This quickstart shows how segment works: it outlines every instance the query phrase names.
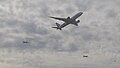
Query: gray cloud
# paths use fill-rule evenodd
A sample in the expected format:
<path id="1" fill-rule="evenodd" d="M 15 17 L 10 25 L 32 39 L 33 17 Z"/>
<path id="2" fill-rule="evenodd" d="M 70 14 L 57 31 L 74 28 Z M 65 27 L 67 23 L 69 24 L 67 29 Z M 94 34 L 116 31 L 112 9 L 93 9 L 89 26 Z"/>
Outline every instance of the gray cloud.
<path id="1" fill-rule="evenodd" d="M 119 64 L 119 55 L 120 57 L 119 52 L 120 52 L 119 48 L 120 35 L 119 37 L 120 32 L 119 23 L 120 23 L 119 16 L 120 18 L 119 9 L 119 0 L 105 0 L 107 1 L 101 0 L 90 0 L 92 1 L 86 0 L 65 0 L 67 1 L 61 0 L 43 0 L 33 0 L 35 1 L 27 0 L 15 0 L 11 1 L 7 0 L 1 0 L 0 3 L 0 56 L 0 63 L 2 67 L 3 68 L 8 68 L 7 65 L 9 65 L 9 67 L 15 68 L 19 68 L 23 67 L 28 68 L 40 68 L 38 67 L 47 68 L 49 67 L 54 68 L 59 67 L 66 68 L 70 67 L 73 68 L 89 68 L 87 67 L 96 68 L 102 68 L 100 67 L 109 68 L 120 67 Z M 64 17 L 71 16 L 80 11 L 84 11 L 83 15 L 79 18 L 81 21 L 78 27 L 71 25 L 70 24 L 67 28 L 66 26 L 62 31 L 58 31 L 54 29 L 50 28 L 55 24 L 55 20 L 49 19 L 48 15 L 49 16 L 53 16 Z M 23 44 L 22 41 L 26 40 L 30 42 L 27 44 Z M 90 57 L 86 58 L 81 57 L 86 54 Z"/>

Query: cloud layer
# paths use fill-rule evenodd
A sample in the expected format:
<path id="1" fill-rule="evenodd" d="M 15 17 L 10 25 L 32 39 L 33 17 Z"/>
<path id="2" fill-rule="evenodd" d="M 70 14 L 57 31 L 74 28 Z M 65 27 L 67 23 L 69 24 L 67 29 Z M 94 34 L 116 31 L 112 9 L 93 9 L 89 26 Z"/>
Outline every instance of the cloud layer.
<path id="1" fill-rule="evenodd" d="M 14 1 L 6 0 L 1 0 L 0 3 L 0 56 L 0 67 L 3 68 L 56 68 L 102 68 L 100 67 L 109 68 L 119 68 L 120 66 L 120 58 L 119 60 L 120 54 L 120 45 L 120 26 L 120 16 L 119 12 L 120 12 L 119 5 L 120 7 L 120 1 L 118 0 L 78 0 L 45 0 L 12 0 Z M 72 16 L 78 12 L 82 11 L 83 15 L 79 18 L 77 18 L 81 20 L 78 27 L 71 25 L 67 26 L 61 31 L 55 30 L 50 27 L 55 26 L 55 22 L 60 22 L 49 18 L 49 16 L 54 16 L 63 17 Z M 25 44 L 22 43 L 22 41 L 29 41 L 29 43 Z M 88 55 L 88 58 L 83 58 L 83 55 Z"/>

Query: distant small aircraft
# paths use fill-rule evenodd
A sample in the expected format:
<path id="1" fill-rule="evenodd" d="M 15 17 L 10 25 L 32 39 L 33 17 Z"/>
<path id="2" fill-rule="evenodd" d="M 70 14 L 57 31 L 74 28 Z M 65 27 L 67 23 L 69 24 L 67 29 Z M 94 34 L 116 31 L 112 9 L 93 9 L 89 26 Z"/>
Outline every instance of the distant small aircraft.
<path id="1" fill-rule="evenodd" d="M 86 55 L 82 56 L 85 57 L 89 57 Z"/>
<path id="2" fill-rule="evenodd" d="M 76 21 L 77 18 L 83 14 L 83 12 L 80 12 L 78 13 L 72 17 L 70 19 L 69 15 L 67 18 L 63 18 L 53 17 L 50 16 L 50 18 L 51 18 L 63 21 L 64 23 L 60 25 L 59 23 L 56 23 L 57 27 L 51 27 L 54 28 L 61 30 L 62 30 L 62 28 L 70 24 L 72 24 L 78 26 L 78 23 L 81 21 L 79 20 Z"/>
<path id="3" fill-rule="evenodd" d="M 23 41 L 23 43 L 30 43 L 27 41 Z"/>

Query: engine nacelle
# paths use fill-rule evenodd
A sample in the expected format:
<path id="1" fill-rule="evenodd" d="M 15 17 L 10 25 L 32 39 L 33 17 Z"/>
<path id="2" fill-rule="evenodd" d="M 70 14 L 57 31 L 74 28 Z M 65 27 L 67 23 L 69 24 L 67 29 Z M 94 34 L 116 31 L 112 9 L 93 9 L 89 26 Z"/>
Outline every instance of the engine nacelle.
<path id="1" fill-rule="evenodd" d="M 78 23 L 81 21 L 79 20 L 75 21 Z"/>
<path id="2" fill-rule="evenodd" d="M 67 17 L 67 19 L 70 19 L 70 17 Z"/>

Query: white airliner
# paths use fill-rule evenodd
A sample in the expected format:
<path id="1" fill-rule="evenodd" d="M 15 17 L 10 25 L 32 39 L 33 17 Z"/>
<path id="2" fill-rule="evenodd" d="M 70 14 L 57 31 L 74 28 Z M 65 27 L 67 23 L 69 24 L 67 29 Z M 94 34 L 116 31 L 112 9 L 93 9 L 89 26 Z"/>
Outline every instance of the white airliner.
<path id="1" fill-rule="evenodd" d="M 56 23 L 57 27 L 53 27 L 51 28 L 55 28 L 61 30 L 62 30 L 62 28 L 70 24 L 72 24 L 78 26 L 78 24 L 80 21 L 81 20 L 77 20 L 77 21 L 75 20 L 83 14 L 83 12 L 80 12 L 78 13 L 72 17 L 63 18 L 53 17 L 50 16 L 50 18 L 51 18 L 63 21 L 64 23 L 60 25 L 59 23 Z"/>

